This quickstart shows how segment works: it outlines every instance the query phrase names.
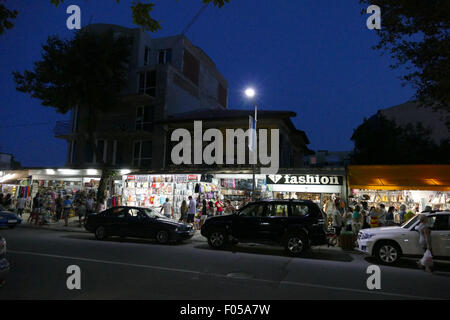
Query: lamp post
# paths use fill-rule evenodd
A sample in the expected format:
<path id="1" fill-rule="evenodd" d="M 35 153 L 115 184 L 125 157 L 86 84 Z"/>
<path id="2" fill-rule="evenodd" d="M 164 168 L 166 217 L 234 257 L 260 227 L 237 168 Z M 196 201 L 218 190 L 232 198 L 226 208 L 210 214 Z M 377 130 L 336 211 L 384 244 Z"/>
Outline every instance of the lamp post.
<path id="1" fill-rule="evenodd" d="M 256 160 L 257 158 L 255 152 L 256 152 L 256 148 L 257 140 L 256 142 L 257 133 L 256 135 L 257 125 L 257 106 L 256 99 L 254 99 L 255 95 L 255 90 L 252 88 L 247 88 L 245 91 L 245 96 L 246 94 L 247 98 L 252 99 L 254 104 L 254 126 L 252 123 L 253 130 L 251 131 L 252 145 L 252 153 Z M 252 192 L 252 201 L 256 200 L 255 199 L 255 189 L 256 185 L 255 172 L 255 164 L 252 164 L 253 179 Z"/>

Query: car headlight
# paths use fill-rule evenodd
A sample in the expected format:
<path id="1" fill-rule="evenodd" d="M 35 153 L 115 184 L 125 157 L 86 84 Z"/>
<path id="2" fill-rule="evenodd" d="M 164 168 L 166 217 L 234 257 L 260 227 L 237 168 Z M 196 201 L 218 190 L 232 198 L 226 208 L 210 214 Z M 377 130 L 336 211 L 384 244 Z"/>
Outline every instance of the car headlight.
<path id="1" fill-rule="evenodd" d="M 361 238 L 361 239 L 366 240 L 371 238 L 375 235 L 374 234 L 368 233 L 362 233 Z"/>
<path id="2" fill-rule="evenodd" d="M 180 231 L 179 230 L 179 228 L 177 227 L 173 230 L 176 232 Z"/>

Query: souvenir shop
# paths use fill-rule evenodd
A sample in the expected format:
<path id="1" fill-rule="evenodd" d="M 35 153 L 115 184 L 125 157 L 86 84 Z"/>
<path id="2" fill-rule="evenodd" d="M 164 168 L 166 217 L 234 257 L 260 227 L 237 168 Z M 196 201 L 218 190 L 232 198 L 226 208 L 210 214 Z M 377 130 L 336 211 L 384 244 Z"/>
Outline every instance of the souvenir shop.
<path id="1" fill-rule="evenodd" d="M 172 203 L 175 214 L 180 215 L 179 211 L 183 200 L 187 200 L 188 196 L 192 196 L 197 200 L 217 200 L 219 196 L 218 180 L 209 175 L 195 174 L 150 174 L 138 174 L 134 175 L 123 175 L 122 201 L 122 205 L 153 208 L 160 209 L 167 198 Z"/>
<path id="2" fill-rule="evenodd" d="M 281 173 L 274 175 L 270 175 L 266 176 L 267 189 L 272 193 L 272 199 L 278 199 L 310 200 L 316 203 L 326 211 L 327 204 L 332 202 L 336 199 L 346 199 L 347 193 L 345 171 L 344 169 L 340 170 L 310 169 L 306 170 L 298 170 L 295 174 L 287 173 Z"/>
<path id="3" fill-rule="evenodd" d="M 238 209 L 248 202 L 253 198 L 258 200 L 271 199 L 271 194 L 268 190 L 266 184 L 265 175 L 255 174 L 255 191 L 253 196 L 253 174 L 216 174 L 214 175 L 219 181 L 220 191 L 224 201 L 230 200 L 234 208 Z"/>
<path id="4" fill-rule="evenodd" d="M 402 204 L 406 205 L 407 211 L 411 211 L 415 213 L 423 211 L 427 206 L 439 210 L 450 209 L 450 165 L 394 165 L 390 166 L 349 166 L 347 179 L 349 188 L 349 201 L 367 201 L 369 206 L 377 207 L 383 203 L 386 207 L 393 206 L 398 210 Z"/>

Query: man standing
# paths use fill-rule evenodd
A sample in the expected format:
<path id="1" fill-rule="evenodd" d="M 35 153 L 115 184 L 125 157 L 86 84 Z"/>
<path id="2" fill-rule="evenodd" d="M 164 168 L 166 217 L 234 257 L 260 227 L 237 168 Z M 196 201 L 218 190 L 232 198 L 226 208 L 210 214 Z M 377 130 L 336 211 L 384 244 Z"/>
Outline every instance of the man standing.
<path id="1" fill-rule="evenodd" d="M 65 226 L 67 227 L 68 225 L 68 221 L 70 213 L 72 206 L 72 201 L 71 201 L 69 196 L 66 196 L 66 200 L 64 202 L 64 210 L 63 214 L 65 222 Z"/>
<path id="2" fill-rule="evenodd" d="M 196 201 L 191 197 L 193 196 L 189 196 L 188 198 L 189 202 L 188 209 L 187 223 L 192 223 L 194 222 L 194 218 L 196 211 Z"/>
<path id="3" fill-rule="evenodd" d="M 22 197 L 18 199 L 17 206 L 17 211 L 19 216 L 22 217 L 23 212 L 25 208 L 26 203 L 26 199 L 23 197 Z"/>
<path id="4" fill-rule="evenodd" d="M 378 216 L 379 226 L 385 226 L 386 222 L 387 210 L 386 212 L 385 206 L 384 204 L 380 204 L 379 207 L 379 212 Z"/>
<path id="5" fill-rule="evenodd" d="M 172 217 L 173 219 L 173 208 L 170 202 L 169 203 L 169 198 L 166 198 L 166 200 L 162 207 L 161 212 L 165 212 L 163 214 L 168 218 L 170 219 Z"/>

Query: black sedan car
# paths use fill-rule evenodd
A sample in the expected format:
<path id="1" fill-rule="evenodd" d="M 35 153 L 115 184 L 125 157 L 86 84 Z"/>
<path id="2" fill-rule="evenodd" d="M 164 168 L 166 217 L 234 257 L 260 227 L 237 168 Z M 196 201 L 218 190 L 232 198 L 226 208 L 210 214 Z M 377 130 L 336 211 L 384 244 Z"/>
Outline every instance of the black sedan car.
<path id="1" fill-rule="evenodd" d="M 97 214 L 91 214 L 87 216 L 85 226 L 86 230 L 94 233 L 96 238 L 100 240 L 104 240 L 109 236 L 132 237 L 140 238 L 155 239 L 162 244 L 170 242 L 177 242 L 189 239 L 194 235 L 194 230 L 192 225 L 178 222 L 167 218 L 154 210 L 146 208 L 120 206 L 109 209 Z"/>

